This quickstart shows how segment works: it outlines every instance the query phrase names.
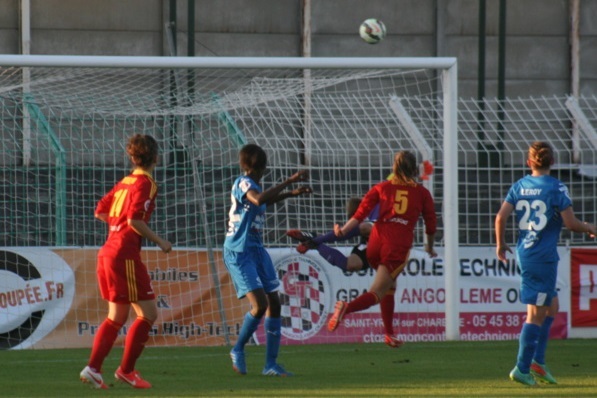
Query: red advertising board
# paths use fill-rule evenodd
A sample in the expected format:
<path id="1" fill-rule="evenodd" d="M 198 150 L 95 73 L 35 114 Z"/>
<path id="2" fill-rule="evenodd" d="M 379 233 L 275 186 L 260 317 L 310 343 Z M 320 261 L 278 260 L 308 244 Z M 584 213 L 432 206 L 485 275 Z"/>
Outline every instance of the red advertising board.
<path id="1" fill-rule="evenodd" d="M 571 323 L 573 327 L 582 327 L 597 326 L 597 249 L 583 249 L 578 248 L 571 250 Z"/>

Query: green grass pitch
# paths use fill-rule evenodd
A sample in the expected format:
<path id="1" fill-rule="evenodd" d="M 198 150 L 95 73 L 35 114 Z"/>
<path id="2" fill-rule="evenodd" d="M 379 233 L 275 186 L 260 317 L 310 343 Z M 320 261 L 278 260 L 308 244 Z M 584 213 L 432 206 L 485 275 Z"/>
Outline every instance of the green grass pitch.
<path id="1" fill-rule="evenodd" d="M 460 397 L 582 397 L 597 396 L 597 341 L 589 339 L 551 340 L 548 347 L 548 363 L 559 384 L 528 387 L 508 380 L 508 373 L 514 366 L 518 345 L 518 341 L 409 343 L 399 349 L 393 349 L 381 344 L 298 345 L 281 347 L 279 361 L 289 370 L 295 373 L 295 377 L 283 378 L 264 377 L 260 374 L 263 364 L 264 346 L 247 346 L 248 375 L 242 376 L 233 372 L 228 354 L 229 347 L 147 347 L 136 367 L 154 386 L 151 390 L 135 390 L 127 385 L 115 382 L 112 373 L 117 366 L 122 352 L 120 348 L 114 348 L 104 365 L 104 379 L 110 387 L 109 391 L 95 390 L 79 381 L 78 374 L 85 365 L 90 349 L 0 351 L 0 397 L 68 397 L 99 396 L 122 397 L 142 396 L 149 397 L 393 397 L 443 396 Z"/>

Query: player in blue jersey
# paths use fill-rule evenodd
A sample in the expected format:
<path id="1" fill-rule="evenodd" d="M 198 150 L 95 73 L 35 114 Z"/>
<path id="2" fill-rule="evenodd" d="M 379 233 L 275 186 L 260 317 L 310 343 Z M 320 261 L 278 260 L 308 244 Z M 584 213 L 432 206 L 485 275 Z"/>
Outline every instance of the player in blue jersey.
<path id="1" fill-rule="evenodd" d="M 497 246 L 496 253 L 499 261 L 506 261 L 506 252 L 513 253 L 505 241 L 505 231 L 508 218 L 514 211 L 517 224 L 518 236 L 516 254 L 522 277 L 520 293 L 521 302 L 527 305 L 527 316 L 522 328 L 516 365 L 509 375 L 511 380 L 533 386 L 537 380 L 546 383 L 557 384 L 545 363 L 545 354 L 550 328 L 559 308 L 559 303 L 556 290 L 557 268 L 559 259 L 557 247 L 562 224 L 571 231 L 588 234 L 593 238 L 596 233 L 595 225 L 580 221 L 574 214 L 567 188 L 562 182 L 550 175 L 550 170 L 554 162 L 553 150 L 550 145 L 544 142 L 533 142 L 529 148 L 527 162 L 532 172 L 512 185 L 496 217 L 495 228 Z"/>
<path id="2" fill-rule="evenodd" d="M 283 182 L 264 191 L 259 183 L 267 167 L 267 156 L 262 148 L 254 144 L 247 144 L 239 151 L 239 164 L 244 174 L 236 179 L 232 188 L 228 230 L 225 238 L 223 255 L 226 268 L 230 274 L 239 299 L 247 297 L 252 308 L 246 314 L 236 343 L 230 353 L 234 371 L 243 375 L 247 373 L 244 348 L 265 315 L 266 361 L 262 374 L 270 376 L 287 376 L 292 375 L 277 363 L 277 359 L 281 336 L 281 306 L 278 293 L 280 283 L 271 259 L 263 244 L 262 235 L 265 219 L 266 206 L 288 198 L 311 193 L 312 189 L 306 185 L 289 191 L 283 191 L 293 183 L 307 180 L 308 175 L 307 171 L 299 171 Z"/>

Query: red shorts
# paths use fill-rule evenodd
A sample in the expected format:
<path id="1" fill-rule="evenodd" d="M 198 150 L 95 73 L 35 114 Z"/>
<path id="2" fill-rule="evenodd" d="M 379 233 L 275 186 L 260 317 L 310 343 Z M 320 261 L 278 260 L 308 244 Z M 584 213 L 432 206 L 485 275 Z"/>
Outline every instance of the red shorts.
<path id="1" fill-rule="evenodd" d="M 146 266 L 139 258 L 128 259 L 108 257 L 98 254 L 97 273 L 98 283 L 101 296 L 105 300 L 116 303 L 128 303 L 155 299 L 155 295 L 151 283 L 151 279 Z"/>
<path id="2" fill-rule="evenodd" d="M 394 280 L 395 280 L 405 267 L 410 254 L 410 247 L 401 247 L 390 241 L 379 237 L 372 234 L 368 242 L 366 252 L 368 261 L 372 269 L 377 270 L 378 266 L 382 265 L 386 267 Z"/>

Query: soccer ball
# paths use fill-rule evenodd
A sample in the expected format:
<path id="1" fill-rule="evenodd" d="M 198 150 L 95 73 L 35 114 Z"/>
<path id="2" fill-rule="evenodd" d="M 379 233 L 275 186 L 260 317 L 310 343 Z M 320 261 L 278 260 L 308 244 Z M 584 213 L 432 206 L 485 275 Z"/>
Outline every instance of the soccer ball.
<path id="1" fill-rule="evenodd" d="M 374 18 L 371 18 L 364 21 L 360 26 L 359 31 L 361 38 L 365 41 L 370 44 L 375 44 L 381 41 L 385 37 L 386 33 L 386 27 L 382 21 Z"/>

